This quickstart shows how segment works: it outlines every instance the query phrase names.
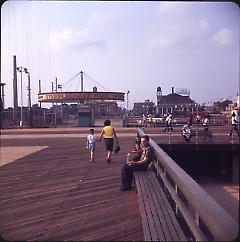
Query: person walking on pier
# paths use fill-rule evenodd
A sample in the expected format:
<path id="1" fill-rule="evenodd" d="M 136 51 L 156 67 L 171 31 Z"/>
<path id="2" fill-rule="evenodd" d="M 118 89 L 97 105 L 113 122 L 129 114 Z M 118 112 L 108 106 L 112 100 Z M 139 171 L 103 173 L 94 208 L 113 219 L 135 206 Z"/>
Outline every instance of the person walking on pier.
<path id="1" fill-rule="evenodd" d="M 239 137 L 240 135 L 238 128 L 239 121 L 237 121 L 237 118 L 235 112 L 232 113 L 231 122 L 231 127 L 230 131 L 229 136 L 232 136 L 233 131 L 235 130 L 235 131 L 238 135 Z"/>
<path id="2" fill-rule="evenodd" d="M 203 122 L 204 132 L 204 140 L 208 139 L 206 138 L 209 137 L 210 137 L 209 132 L 210 120 L 210 116 L 211 115 L 207 114 Z"/>
<path id="3" fill-rule="evenodd" d="M 116 133 L 115 130 L 111 124 L 111 121 L 108 119 L 104 121 L 104 126 L 105 126 L 102 130 L 99 140 L 100 142 L 103 136 L 107 153 L 107 158 L 106 160 L 109 164 L 111 161 L 111 156 L 113 151 L 114 143 L 114 137 L 116 140 L 117 145 L 118 143 L 118 138 Z"/>
<path id="4" fill-rule="evenodd" d="M 90 162 L 94 162 L 95 154 L 96 142 L 96 138 L 94 134 L 94 129 L 92 128 L 88 131 L 90 132 L 88 136 L 87 137 L 87 148 L 90 149 Z"/>
<path id="5" fill-rule="evenodd" d="M 192 138 L 192 134 L 191 125 L 189 121 L 188 123 L 183 126 L 182 130 L 182 134 L 185 141 L 190 142 L 191 136 Z"/>
<path id="6" fill-rule="evenodd" d="M 171 132 L 173 130 L 172 125 L 172 115 L 168 113 L 165 121 L 166 122 L 166 126 L 164 130 L 166 132 Z"/>
<path id="7" fill-rule="evenodd" d="M 201 122 L 201 117 L 199 113 L 197 113 L 196 120 L 198 126 Z"/>
<path id="8" fill-rule="evenodd" d="M 125 191 L 133 189 L 132 188 L 133 175 L 133 171 L 146 171 L 149 164 L 153 161 L 154 157 L 154 151 L 149 142 L 149 135 L 145 135 L 141 137 L 141 143 L 140 147 L 141 151 L 140 152 L 141 156 L 140 159 L 136 158 L 136 157 L 131 160 L 129 156 L 130 156 L 130 152 L 128 155 L 126 164 L 123 165 L 121 169 L 121 173 L 122 183 L 120 189 L 121 191 Z"/>

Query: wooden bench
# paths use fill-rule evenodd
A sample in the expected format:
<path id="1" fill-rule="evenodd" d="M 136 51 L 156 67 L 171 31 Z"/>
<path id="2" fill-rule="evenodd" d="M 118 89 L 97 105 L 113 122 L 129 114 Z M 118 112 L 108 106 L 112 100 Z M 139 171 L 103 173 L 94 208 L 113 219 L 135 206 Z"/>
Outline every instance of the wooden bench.
<path id="1" fill-rule="evenodd" d="M 187 241 L 187 240 L 170 205 L 163 190 L 162 189 L 154 172 L 150 168 L 146 171 L 135 171 L 134 173 L 135 183 L 138 195 L 139 207 L 143 229 L 144 237 L 145 241 Z"/>

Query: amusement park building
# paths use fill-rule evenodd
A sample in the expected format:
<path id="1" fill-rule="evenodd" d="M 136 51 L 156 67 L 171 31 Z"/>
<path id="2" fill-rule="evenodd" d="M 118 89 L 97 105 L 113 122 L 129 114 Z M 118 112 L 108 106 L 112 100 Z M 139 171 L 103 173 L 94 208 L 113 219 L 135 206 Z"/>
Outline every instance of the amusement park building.
<path id="1" fill-rule="evenodd" d="M 174 114 L 175 116 L 180 115 L 185 115 L 190 112 L 194 113 L 197 112 L 198 105 L 190 98 L 190 92 L 188 91 L 185 92 L 185 95 L 181 95 L 177 93 L 174 92 L 174 88 L 172 86 L 172 91 L 170 94 L 166 95 L 162 95 L 161 87 L 157 87 L 157 98 L 156 113 L 161 116 L 165 116 L 168 113 Z"/>
<path id="2" fill-rule="evenodd" d="M 143 114 L 146 115 L 153 114 L 155 111 L 155 104 L 152 102 L 148 100 L 145 100 L 145 102 L 142 102 L 134 103 L 133 111 L 133 115 L 138 116 L 142 116 Z"/>

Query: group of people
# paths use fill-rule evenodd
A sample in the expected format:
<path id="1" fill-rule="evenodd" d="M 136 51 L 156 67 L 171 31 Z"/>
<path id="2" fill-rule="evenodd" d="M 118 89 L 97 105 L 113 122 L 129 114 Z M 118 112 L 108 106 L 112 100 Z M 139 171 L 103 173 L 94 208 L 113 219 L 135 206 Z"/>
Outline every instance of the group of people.
<path id="1" fill-rule="evenodd" d="M 182 129 L 182 133 L 183 137 L 186 142 L 190 142 L 190 140 L 192 136 L 192 118 L 189 118 L 188 123 L 184 125 Z M 209 133 L 210 119 L 210 115 L 206 115 L 206 116 L 203 121 L 204 137 L 204 141 L 209 135 L 208 131 Z M 199 125 L 201 121 L 201 118 L 199 114 L 198 114 L 196 118 L 197 125 Z"/>
<path id="2" fill-rule="evenodd" d="M 145 171 L 152 160 L 153 162 L 154 156 L 154 152 L 152 148 L 149 143 L 149 135 L 145 135 L 139 139 L 141 140 L 136 141 L 136 149 L 131 152 L 136 155 L 131 159 L 129 156 L 131 154 L 128 154 L 128 159 L 126 163 L 122 166 L 121 170 L 121 174 L 122 182 L 120 188 L 121 191 L 131 190 L 131 187 L 133 179 L 133 171 L 138 170 Z M 111 120 L 105 120 L 103 129 L 98 140 L 99 142 L 103 138 L 105 143 L 105 147 L 107 152 L 107 156 L 106 160 L 109 164 L 111 161 L 111 156 L 113 151 L 114 145 L 114 139 L 116 139 L 116 145 L 118 145 L 118 138 L 116 132 L 114 128 L 111 124 Z M 87 147 L 90 151 L 90 162 L 94 162 L 95 156 L 95 152 L 97 139 L 94 133 L 94 129 L 91 128 L 87 137 Z"/>
<path id="3" fill-rule="evenodd" d="M 111 124 L 111 121 L 108 119 L 104 121 L 104 128 L 103 128 L 98 141 L 101 141 L 103 137 L 104 138 L 105 146 L 107 152 L 107 156 L 106 160 L 108 164 L 109 163 L 111 162 L 111 158 L 114 146 L 114 137 L 116 140 L 116 145 L 118 145 L 118 138 L 114 128 Z M 87 137 L 87 147 L 90 151 L 90 162 L 94 162 L 95 158 L 96 141 L 97 141 L 96 137 L 94 133 L 94 129 L 92 127 L 89 131 L 89 135 Z"/>
<path id="4" fill-rule="evenodd" d="M 138 136 L 136 140 L 135 149 L 130 153 L 128 153 L 126 163 L 122 166 L 121 171 L 121 182 L 120 191 L 127 191 L 132 189 L 133 175 L 133 171 L 146 171 L 148 166 L 154 159 L 154 150 L 150 144 L 150 140 L 148 135 L 144 135 L 139 140 Z M 114 139 L 116 139 L 116 144 L 118 144 L 118 138 L 116 132 L 111 124 L 111 120 L 105 120 L 103 129 L 100 135 L 99 142 L 104 138 L 107 155 L 106 162 L 110 163 L 114 145 Z M 93 162 L 94 160 L 94 154 L 96 146 L 96 138 L 94 134 L 94 129 L 90 129 L 90 133 L 87 137 L 87 146 L 90 150 L 90 161 Z M 191 120 L 188 120 L 187 124 L 184 125 L 182 129 L 182 134 L 185 140 L 189 143 L 192 136 L 192 132 L 191 127 L 192 125 Z M 238 125 L 239 123 L 236 118 L 236 115 L 233 111 L 231 122 L 232 126 L 229 134 L 231 137 L 234 130 L 239 135 Z M 210 121 L 210 117 L 208 114 L 203 121 L 204 132 L 208 133 Z M 171 116 L 168 121 L 168 126 L 166 127 L 166 131 L 170 128 L 171 130 Z M 200 124 L 200 117 L 199 114 L 196 118 L 197 124 Z M 133 153 L 136 156 L 132 157 Z"/>
<path id="5" fill-rule="evenodd" d="M 191 115 L 188 119 L 187 123 L 182 127 L 182 135 L 184 139 L 186 142 L 190 142 L 191 137 L 193 136 L 192 133 L 192 128 L 193 118 Z M 231 122 L 231 128 L 229 134 L 231 137 L 234 131 L 236 132 L 239 137 L 240 135 L 238 127 L 239 121 L 237 121 L 237 117 L 235 113 L 235 112 L 232 113 Z M 209 135 L 210 117 L 209 113 L 204 119 L 202 124 L 203 126 L 204 136 L 204 140 L 206 140 Z M 166 132 L 170 132 L 173 130 L 172 125 L 172 116 L 171 114 L 167 114 L 166 121 L 165 119 L 166 125 L 164 131 Z M 197 126 L 198 124 L 199 126 L 201 122 L 201 118 L 199 114 L 197 114 L 196 119 Z"/>

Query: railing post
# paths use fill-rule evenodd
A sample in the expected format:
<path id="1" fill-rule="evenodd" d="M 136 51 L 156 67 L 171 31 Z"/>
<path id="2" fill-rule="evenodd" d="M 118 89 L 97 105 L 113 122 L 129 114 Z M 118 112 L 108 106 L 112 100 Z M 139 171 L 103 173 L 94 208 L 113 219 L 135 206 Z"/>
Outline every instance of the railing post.
<path id="1" fill-rule="evenodd" d="M 168 131 L 169 135 L 169 146 L 171 143 L 171 131 L 170 130 Z"/>
<path id="2" fill-rule="evenodd" d="M 165 167 L 164 169 L 163 167 L 163 175 L 166 180 L 166 178 L 167 172 Z M 167 188 L 166 189 L 165 183 L 163 183 L 163 187 L 165 192 L 166 192 Z"/>
<path id="3" fill-rule="evenodd" d="M 197 211 L 195 211 L 195 219 L 196 223 L 198 226 L 199 228 L 199 213 L 198 215 Z"/>
<path id="4" fill-rule="evenodd" d="M 178 207 L 176 203 L 175 204 L 175 211 L 176 217 L 178 214 Z M 177 196 L 178 194 L 178 187 L 176 183 L 175 185 L 175 192 Z"/>
<path id="5" fill-rule="evenodd" d="M 197 122 L 196 131 L 196 144 L 198 144 L 198 124 Z"/>

